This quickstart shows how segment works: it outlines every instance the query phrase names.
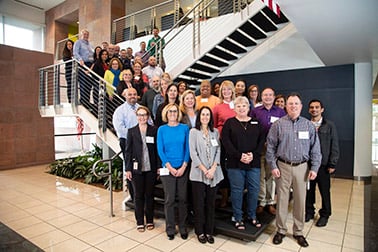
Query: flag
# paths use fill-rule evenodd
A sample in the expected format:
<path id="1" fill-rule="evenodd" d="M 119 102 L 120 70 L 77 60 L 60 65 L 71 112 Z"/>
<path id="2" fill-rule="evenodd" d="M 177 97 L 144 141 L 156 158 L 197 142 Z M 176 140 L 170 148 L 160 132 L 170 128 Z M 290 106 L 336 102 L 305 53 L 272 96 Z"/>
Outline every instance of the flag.
<path id="1" fill-rule="evenodd" d="M 268 5 L 269 9 L 271 9 L 279 18 L 280 16 L 280 8 L 278 4 L 273 0 L 262 0 L 267 7 Z"/>

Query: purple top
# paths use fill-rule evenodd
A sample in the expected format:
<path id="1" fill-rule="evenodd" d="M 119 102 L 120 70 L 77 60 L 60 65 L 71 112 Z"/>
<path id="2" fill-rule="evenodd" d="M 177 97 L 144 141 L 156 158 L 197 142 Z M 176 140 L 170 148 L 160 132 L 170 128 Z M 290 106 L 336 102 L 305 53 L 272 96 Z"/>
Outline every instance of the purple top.
<path id="1" fill-rule="evenodd" d="M 282 109 L 278 107 L 273 105 L 269 111 L 264 105 L 254 108 L 250 113 L 250 116 L 256 118 L 260 123 L 262 127 L 265 134 L 267 135 L 272 124 L 277 120 L 282 117 L 286 115 L 286 112 Z"/>

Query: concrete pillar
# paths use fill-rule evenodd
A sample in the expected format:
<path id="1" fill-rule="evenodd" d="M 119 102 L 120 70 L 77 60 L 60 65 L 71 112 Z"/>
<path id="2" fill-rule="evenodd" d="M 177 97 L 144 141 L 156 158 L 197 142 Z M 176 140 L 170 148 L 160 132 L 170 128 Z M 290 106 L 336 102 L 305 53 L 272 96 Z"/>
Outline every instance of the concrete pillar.
<path id="1" fill-rule="evenodd" d="M 370 180 L 372 175 L 372 103 L 372 65 L 369 63 L 355 63 L 355 124 L 354 167 L 354 178 L 357 180 Z"/>

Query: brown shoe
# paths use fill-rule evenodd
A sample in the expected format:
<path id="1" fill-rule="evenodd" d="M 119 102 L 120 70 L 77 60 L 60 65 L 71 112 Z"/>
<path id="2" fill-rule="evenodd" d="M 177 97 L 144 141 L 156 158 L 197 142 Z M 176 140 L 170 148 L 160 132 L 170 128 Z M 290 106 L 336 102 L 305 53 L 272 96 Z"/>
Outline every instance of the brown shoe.
<path id="1" fill-rule="evenodd" d="M 256 210 L 256 214 L 260 214 L 264 211 L 264 207 L 262 206 L 258 206 Z"/>
<path id="2" fill-rule="evenodd" d="M 276 215 L 276 209 L 273 205 L 269 205 L 268 208 L 268 212 L 273 215 Z"/>

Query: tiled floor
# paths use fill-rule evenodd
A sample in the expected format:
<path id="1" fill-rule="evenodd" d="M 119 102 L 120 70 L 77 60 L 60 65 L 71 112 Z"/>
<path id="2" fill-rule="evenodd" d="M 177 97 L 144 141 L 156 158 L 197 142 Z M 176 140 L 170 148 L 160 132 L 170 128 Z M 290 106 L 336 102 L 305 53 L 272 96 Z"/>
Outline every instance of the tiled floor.
<path id="1" fill-rule="evenodd" d="M 332 179 L 332 193 L 333 213 L 327 226 L 323 228 L 315 227 L 314 222 L 306 223 L 305 228 L 305 235 L 310 245 L 308 248 L 300 248 L 290 234 L 285 238 L 282 244 L 277 246 L 272 244 L 272 238 L 275 232 L 274 222 L 255 242 L 247 242 L 220 235 L 215 237 L 215 243 L 203 245 L 198 242 L 192 229 L 188 240 L 183 240 L 178 236 L 172 241 L 168 240 L 164 231 L 164 219 L 155 219 L 156 229 L 142 233 L 136 231 L 134 215 L 132 210 L 122 211 L 121 203 L 125 196 L 123 192 L 114 193 L 114 209 L 115 217 L 109 217 L 109 192 L 103 189 L 61 178 L 45 173 L 46 166 L 36 166 L 19 169 L 0 171 L 0 221 L 44 250 L 57 252 L 62 251 L 136 251 L 140 252 L 149 251 L 236 251 L 240 252 L 267 251 L 344 251 L 364 251 L 364 183 L 358 181 L 338 179 Z M 289 229 L 291 229 L 292 217 L 288 218 Z"/>

